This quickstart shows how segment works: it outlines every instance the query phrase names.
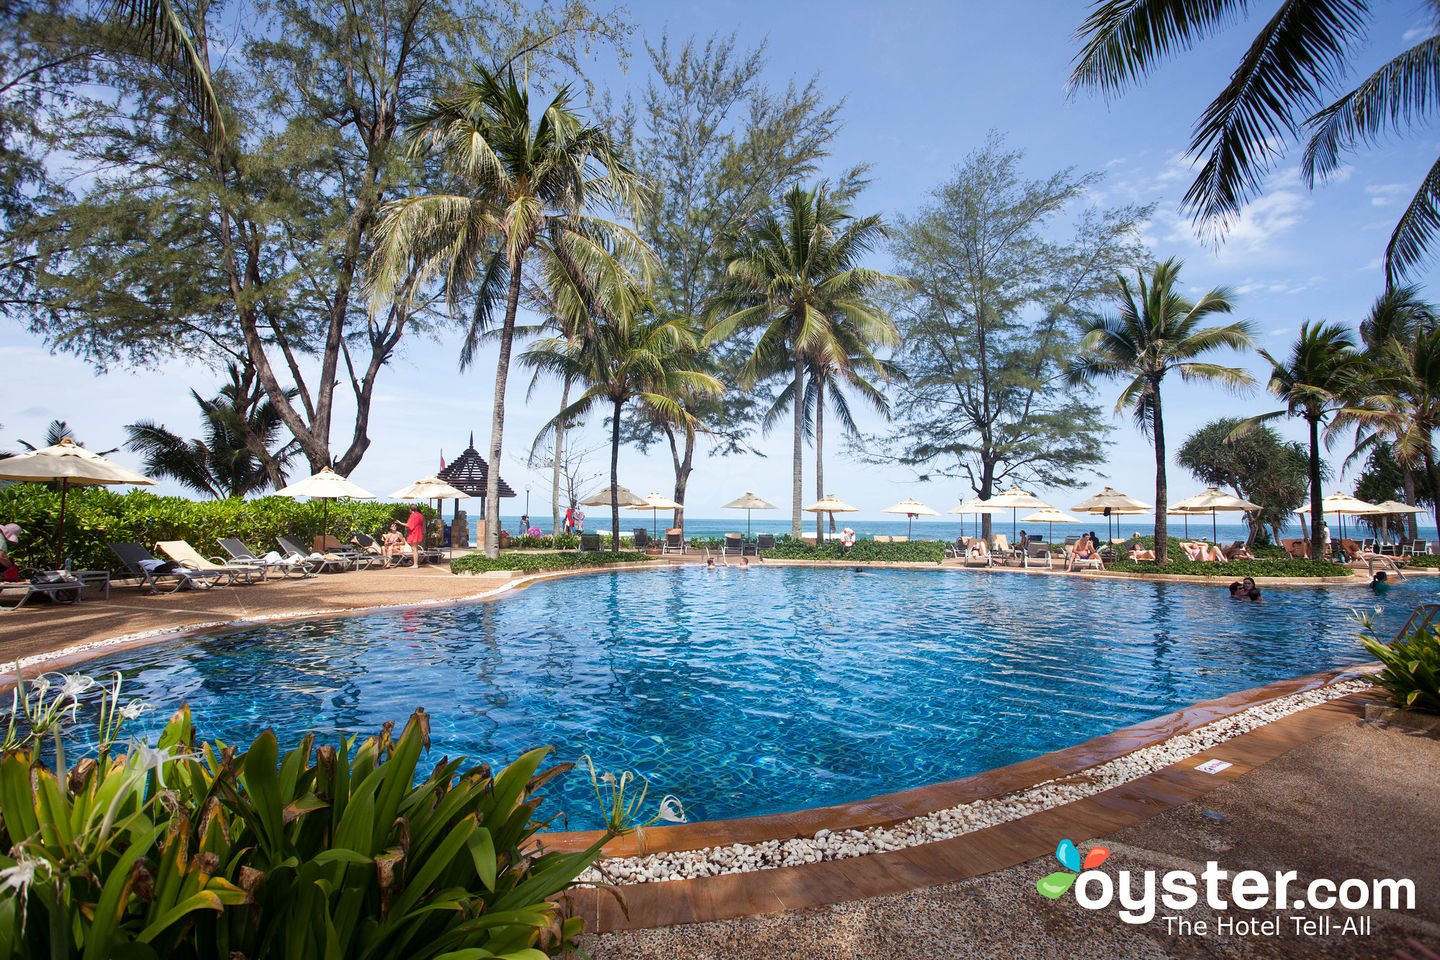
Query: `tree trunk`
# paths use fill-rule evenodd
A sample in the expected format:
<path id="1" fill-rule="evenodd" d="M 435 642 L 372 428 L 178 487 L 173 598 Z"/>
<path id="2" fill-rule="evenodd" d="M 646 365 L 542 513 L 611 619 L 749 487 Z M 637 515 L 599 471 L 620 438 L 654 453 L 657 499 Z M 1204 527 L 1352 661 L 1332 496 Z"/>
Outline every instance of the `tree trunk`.
<path id="1" fill-rule="evenodd" d="M 684 506 L 689 477 L 693 471 L 693 458 L 697 438 L 695 428 L 687 424 L 684 433 L 683 454 L 676 459 L 673 440 L 672 441 L 672 458 L 675 468 L 673 500 L 682 506 L 673 511 L 673 527 L 684 530 Z"/>
<path id="2" fill-rule="evenodd" d="M 1402 482 L 1404 494 L 1404 502 L 1408 505 L 1413 506 L 1417 505 L 1416 482 L 1414 471 L 1406 466 L 1402 473 Z M 1417 520 L 1417 514 L 1410 514 L 1405 517 L 1403 522 L 1408 532 L 1408 537 L 1412 540 L 1416 539 L 1418 531 Z"/>
<path id="3" fill-rule="evenodd" d="M 1423 458 L 1427 476 L 1432 491 L 1440 491 L 1440 484 L 1436 482 L 1440 477 L 1437 473 L 1437 466 L 1435 462 L 1433 449 L 1430 444 L 1425 443 L 1423 453 Z M 1440 495 L 1436 495 L 1434 507 L 1437 532 L 1440 532 Z"/>
<path id="4" fill-rule="evenodd" d="M 980 489 L 978 493 L 981 500 L 988 500 L 993 496 L 994 480 L 994 461 L 982 460 L 982 472 Z M 992 534 L 992 515 L 988 513 L 980 513 L 980 538 L 988 541 Z"/>
<path id="5" fill-rule="evenodd" d="M 563 444 L 565 425 L 563 421 L 556 424 L 552 470 L 552 534 L 559 535 L 562 528 L 563 511 L 560 501 L 561 464 L 564 448 Z M 561 410 L 566 409 L 571 386 L 570 381 L 567 377 L 563 386 L 561 404 Z"/>
<path id="6" fill-rule="evenodd" d="M 500 524 L 500 471 L 504 422 L 505 395 L 521 286 L 523 253 L 511 265 L 510 285 L 505 316 L 501 334 L 492 417 L 492 437 L 486 488 L 486 506 L 485 556 L 498 559 Z"/>
<path id="7" fill-rule="evenodd" d="M 792 470 L 792 525 L 791 536 L 799 540 L 802 532 L 801 513 L 803 491 L 802 487 L 803 417 L 804 412 L 803 391 L 804 365 L 802 359 L 796 358 L 794 370 L 794 410 Z"/>
<path id="8" fill-rule="evenodd" d="M 1156 459 L 1155 512 L 1155 549 L 1157 565 L 1164 566 L 1168 561 L 1168 539 L 1167 506 L 1168 490 L 1166 470 L 1166 450 L 1163 423 L 1161 400 L 1158 380 L 1151 380 L 1151 387 L 1154 392 L 1154 399 L 1152 417 L 1152 428 Z"/>
<path id="9" fill-rule="evenodd" d="M 1309 478 L 1311 498 L 1309 557 L 1313 559 L 1320 559 L 1323 555 L 1323 529 L 1322 491 L 1319 429 L 1319 417 L 1306 417 L 1309 427 L 1310 450 L 1309 461 Z"/>
<path id="10" fill-rule="evenodd" d="M 817 501 L 825 497 L 823 475 L 823 382 L 817 376 L 816 385 L 815 449 Z M 816 518 L 817 545 L 824 541 L 823 519 L 827 514 L 817 513 Z M 833 514 L 830 514 L 831 523 L 833 532 Z"/>
<path id="11" fill-rule="evenodd" d="M 618 490 L 618 454 L 620 446 L 620 420 L 623 400 L 617 398 L 614 402 L 614 408 L 612 420 L 612 443 L 610 476 L 611 480 L 612 532 L 612 550 L 618 551 L 620 544 L 620 532 Z"/>

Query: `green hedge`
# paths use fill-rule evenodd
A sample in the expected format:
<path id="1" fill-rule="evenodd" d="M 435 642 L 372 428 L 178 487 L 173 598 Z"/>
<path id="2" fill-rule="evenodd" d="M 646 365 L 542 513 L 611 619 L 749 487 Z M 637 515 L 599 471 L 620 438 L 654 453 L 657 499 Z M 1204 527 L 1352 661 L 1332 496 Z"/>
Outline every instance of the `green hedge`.
<path id="1" fill-rule="evenodd" d="M 103 488 L 71 489 L 66 498 L 65 551 L 77 569 L 106 569 L 118 572 L 121 565 L 106 545 L 112 542 L 139 542 L 149 546 L 160 540 L 186 540 L 204 556 L 223 555 L 217 540 L 234 536 L 261 553 L 276 548 L 276 535 L 291 536 L 307 544 L 321 532 L 323 511 L 320 501 L 301 502 L 284 497 L 195 501 L 179 497 L 161 497 L 140 489 L 122 493 Z M 42 484 L 26 484 L 0 489 L 0 523 L 17 522 L 24 532 L 13 553 L 19 565 L 47 568 L 54 564 L 55 527 L 61 495 Z M 393 519 L 405 520 L 412 505 L 353 501 L 330 501 L 325 533 L 345 539 L 354 531 L 376 534 Z M 429 518 L 434 516 L 434 509 L 422 504 L 418 508 Z"/>
<path id="2" fill-rule="evenodd" d="M 518 549 L 546 549 L 573 550 L 579 547 L 579 536 L 575 534 L 561 534 L 557 536 L 549 535 L 543 535 L 539 537 L 525 536 L 511 536 L 508 541 L 508 547 Z M 603 542 L 608 542 L 609 536 L 603 538 Z"/>
<path id="3" fill-rule="evenodd" d="M 494 571 L 531 571 L 607 565 L 619 563 L 646 561 L 650 558 L 645 554 L 636 552 L 602 552 L 531 554 L 502 553 L 499 558 L 491 559 L 478 552 L 453 560 L 451 564 L 452 574 Z"/>
<path id="4" fill-rule="evenodd" d="M 945 557 L 946 543 L 917 541 L 900 543 L 882 543 L 871 540 L 857 540 L 853 547 L 847 549 L 832 541 L 818 546 L 804 541 L 790 540 L 782 543 L 778 542 L 775 548 L 761 551 L 760 557 L 770 559 L 830 560 L 843 560 L 859 562 L 925 562 L 938 563 Z"/>
<path id="5" fill-rule="evenodd" d="M 1184 557 L 1183 551 L 1178 560 L 1173 553 L 1164 567 L 1158 567 L 1154 562 L 1122 560 L 1107 565 L 1107 569 L 1113 572 L 1210 576 L 1237 579 L 1245 577 L 1280 577 L 1313 578 L 1351 576 L 1354 572 L 1346 567 L 1326 561 L 1306 559 L 1282 559 L 1238 560 L 1222 562 L 1196 562 Z"/>
<path id="6" fill-rule="evenodd" d="M 1396 558 L 1402 565 L 1418 568 L 1440 568 L 1440 556 L 1428 555 L 1421 555 L 1409 556 L 1402 558 Z"/>

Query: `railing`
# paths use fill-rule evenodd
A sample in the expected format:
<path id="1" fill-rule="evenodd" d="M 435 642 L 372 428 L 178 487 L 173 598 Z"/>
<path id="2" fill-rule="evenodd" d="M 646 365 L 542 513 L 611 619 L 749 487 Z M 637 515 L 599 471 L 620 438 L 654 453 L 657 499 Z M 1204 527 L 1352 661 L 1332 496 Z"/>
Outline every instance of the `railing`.
<path id="1" fill-rule="evenodd" d="M 1375 573 L 1374 565 L 1379 560 L 1382 564 L 1382 569 L 1388 572 L 1393 572 L 1402 580 L 1406 579 L 1403 571 L 1392 557 L 1372 553 L 1366 556 L 1367 568 L 1369 574 L 1373 580 Z"/>
<path id="2" fill-rule="evenodd" d="M 1425 603 L 1417 606 L 1405 624 L 1395 635 L 1395 640 L 1397 641 L 1413 633 L 1430 627 L 1440 613 L 1440 603 Z"/>

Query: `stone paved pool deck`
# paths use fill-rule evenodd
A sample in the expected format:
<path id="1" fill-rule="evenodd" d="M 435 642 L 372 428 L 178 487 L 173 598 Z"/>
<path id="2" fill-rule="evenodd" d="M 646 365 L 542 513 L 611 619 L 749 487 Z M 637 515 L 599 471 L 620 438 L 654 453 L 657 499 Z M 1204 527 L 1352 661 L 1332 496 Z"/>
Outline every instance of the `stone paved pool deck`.
<path id="1" fill-rule="evenodd" d="M 625 957 L 983 957 L 987 956 L 1084 957 L 1297 957 L 1386 956 L 1409 935 L 1440 948 L 1440 740 L 1367 726 L 1358 719 L 1366 697 L 1351 695 L 1286 717 L 1120 788 L 973 834 L 895 852 L 751 873 L 626 887 L 628 917 L 605 895 L 581 891 L 573 903 L 601 932 L 586 948 L 597 960 Z M 1112 848 L 1115 869 L 1222 859 L 1227 869 L 1297 869 L 1307 876 L 1410 877 L 1420 897 L 1413 915 L 1377 916 L 1375 934 L 1363 939 L 1166 937 L 1162 927 L 1131 928 L 1110 916 L 1081 910 L 1069 896 L 1053 903 L 1036 894 L 1034 880 L 1054 870 L 1053 845 L 1067 835 L 1078 843 L 1092 837 Z M 498 596 L 541 576 L 512 574 L 455 577 L 444 566 L 354 573 L 145 597 L 134 586 L 115 585 L 110 600 L 0 612 L 0 662 L 69 650 L 69 655 L 26 670 L 58 668 L 96 654 L 93 645 L 125 637 L 144 643 L 181 633 L 296 617 L 459 602 Z M 1062 752 L 979 776 L 1004 786 L 1038 782 L 1064 770 Z M 678 849 L 715 841 L 712 826 L 678 827 Z M 1125 731 L 1071 749 L 1109 754 L 1125 746 Z M 959 788 L 951 783 L 914 791 L 936 809 Z M 1213 755 L 1234 764 L 1221 775 L 1200 774 L 1193 767 Z M 855 804 L 883 822 L 896 816 L 881 799 Z M 788 817 L 807 828 L 823 810 Z M 1212 707 L 1188 708 L 1196 721 Z M 789 823 L 776 836 L 799 835 Z"/>

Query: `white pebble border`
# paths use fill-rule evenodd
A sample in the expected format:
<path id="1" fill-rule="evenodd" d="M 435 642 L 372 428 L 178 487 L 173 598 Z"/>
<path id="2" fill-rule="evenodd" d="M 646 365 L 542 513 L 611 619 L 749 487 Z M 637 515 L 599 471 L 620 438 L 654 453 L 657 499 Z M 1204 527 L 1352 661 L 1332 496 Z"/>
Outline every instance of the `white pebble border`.
<path id="1" fill-rule="evenodd" d="M 819 832 L 810 837 L 662 853 L 632 858 L 606 858 L 580 876 L 580 881 L 631 884 L 688 879 L 793 866 L 897 850 L 953 838 L 1089 797 L 1148 775 L 1292 713 L 1373 686 L 1367 679 L 1343 679 L 1325 686 L 1261 703 L 1167 740 L 1064 777 L 1046 781 L 1016 793 L 974 801 L 884 827 Z"/>

